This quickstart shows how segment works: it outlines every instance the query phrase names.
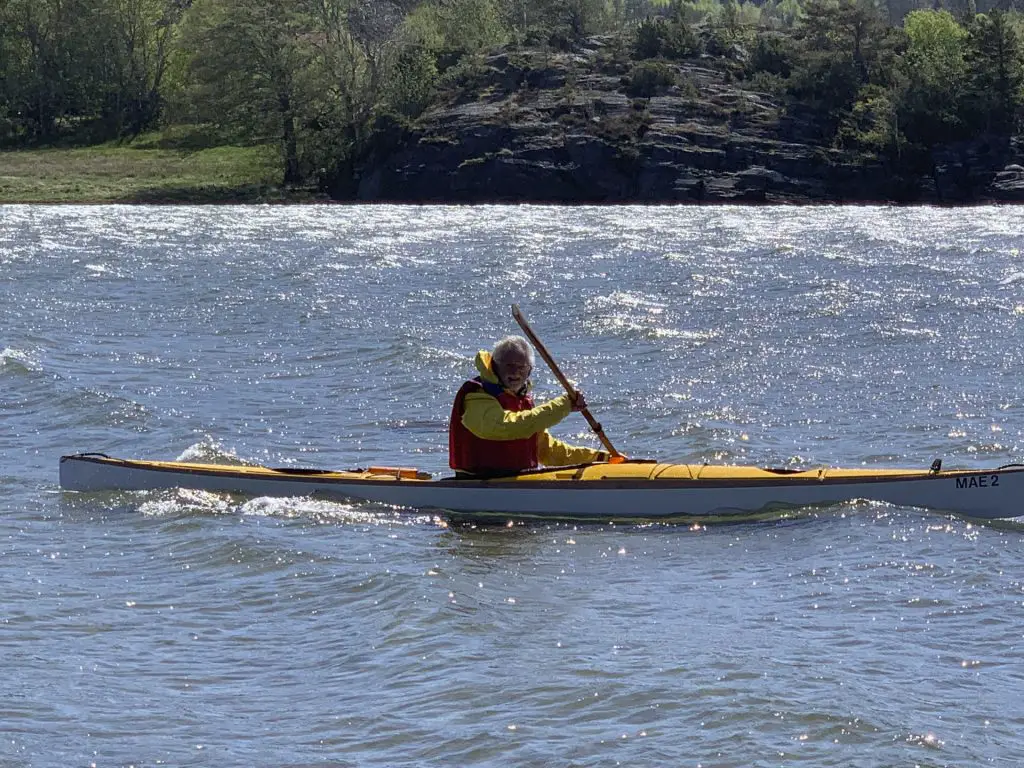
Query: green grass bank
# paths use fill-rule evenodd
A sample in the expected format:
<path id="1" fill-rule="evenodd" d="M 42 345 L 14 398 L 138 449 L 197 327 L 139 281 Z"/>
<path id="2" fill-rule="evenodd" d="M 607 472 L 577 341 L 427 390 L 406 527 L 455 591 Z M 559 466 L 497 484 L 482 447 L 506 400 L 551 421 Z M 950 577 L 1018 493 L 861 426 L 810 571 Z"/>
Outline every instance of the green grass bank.
<path id="1" fill-rule="evenodd" d="M 281 161 L 276 147 L 264 145 L 187 147 L 160 134 L 152 134 L 131 141 L 87 147 L 27 149 L 0 151 L 0 204 L 23 203 L 225 203 L 304 202 L 317 199 L 316 190 L 282 188 L 281 183 Z"/>

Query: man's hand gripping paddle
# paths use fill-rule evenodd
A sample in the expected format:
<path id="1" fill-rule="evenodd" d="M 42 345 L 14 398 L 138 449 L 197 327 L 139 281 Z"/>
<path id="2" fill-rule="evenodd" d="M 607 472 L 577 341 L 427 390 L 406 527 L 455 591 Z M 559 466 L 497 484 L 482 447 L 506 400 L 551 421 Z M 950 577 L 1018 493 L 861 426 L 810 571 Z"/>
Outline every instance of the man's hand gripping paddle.
<path id="1" fill-rule="evenodd" d="M 574 402 L 575 402 L 579 394 L 562 372 L 542 342 L 538 338 L 516 304 L 511 307 L 513 317 L 522 329 L 538 353 L 544 360 Z M 611 442 L 605 434 L 601 425 L 592 415 L 587 407 L 582 407 L 580 411 L 599 440 L 609 454 L 609 463 L 617 464 L 625 461 L 626 457 L 615 449 Z"/>

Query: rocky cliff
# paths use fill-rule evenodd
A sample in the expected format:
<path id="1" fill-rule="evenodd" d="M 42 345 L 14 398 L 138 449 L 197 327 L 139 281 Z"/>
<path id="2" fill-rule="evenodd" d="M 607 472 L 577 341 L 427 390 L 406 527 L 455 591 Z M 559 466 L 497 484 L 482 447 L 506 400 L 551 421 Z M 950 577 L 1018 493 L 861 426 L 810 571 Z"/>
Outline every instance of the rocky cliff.
<path id="1" fill-rule="evenodd" d="M 621 203 L 733 202 L 752 203 L 883 202 L 959 203 L 1024 200 L 1024 145 L 1008 137 L 989 137 L 933 151 L 920 172 L 910 172 L 867 153 L 830 148 L 825 128 L 780 97 L 757 91 L 717 60 L 707 57 L 671 63 L 672 83 L 652 90 L 630 82 L 630 63 L 609 49 L 610 40 L 593 39 L 569 52 L 515 51 L 492 55 L 411 125 L 381 124 L 371 150 L 356 167 L 351 184 L 337 191 L 339 197 L 369 201 Z"/>

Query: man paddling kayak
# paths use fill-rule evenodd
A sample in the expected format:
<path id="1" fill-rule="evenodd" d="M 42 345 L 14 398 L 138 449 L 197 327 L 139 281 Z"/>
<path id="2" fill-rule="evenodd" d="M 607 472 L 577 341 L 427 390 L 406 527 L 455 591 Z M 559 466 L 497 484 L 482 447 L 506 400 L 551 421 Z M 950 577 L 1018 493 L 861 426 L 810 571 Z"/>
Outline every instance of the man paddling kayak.
<path id="1" fill-rule="evenodd" d="M 481 350 L 474 359 L 479 376 L 463 383 L 455 398 L 449 426 L 449 447 L 450 467 L 460 473 L 483 474 L 514 472 L 546 465 L 565 465 L 608 460 L 607 452 L 565 443 L 550 435 L 547 430 L 564 419 L 569 413 L 587 408 L 584 396 L 577 390 L 573 396 L 567 393 L 535 407 L 532 395 L 530 377 L 534 363 L 533 352 L 525 338 L 510 335 L 498 342 L 491 353 Z"/>

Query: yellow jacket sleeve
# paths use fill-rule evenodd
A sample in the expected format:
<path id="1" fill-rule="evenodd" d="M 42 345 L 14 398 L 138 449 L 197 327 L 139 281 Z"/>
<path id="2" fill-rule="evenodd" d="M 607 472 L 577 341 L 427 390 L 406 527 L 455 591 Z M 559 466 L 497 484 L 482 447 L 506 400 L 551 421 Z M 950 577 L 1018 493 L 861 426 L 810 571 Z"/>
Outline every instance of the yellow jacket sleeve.
<path id="1" fill-rule="evenodd" d="M 505 410 L 494 396 L 481 392 L 473 392 L 465 396 L 462 423 L 469 431 L 481 439 L 494 440 L 514 440 L 527 438 L 540 433 L 564 419 L 572 411 L 568 395 L 564 394 L 530 410 L 514 412 Z"/>
<path id="2" fill-rule="evenodd" d="M 549 466 L 558 466 L 593 462 L 599 460 L 606 459 L 606 454 L 602 451 L 586 447 L 570 445 L 554 437 L 546 431 L 537 436 L 538 444 L 538 458 L 541 464 Z"/>

